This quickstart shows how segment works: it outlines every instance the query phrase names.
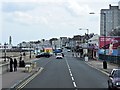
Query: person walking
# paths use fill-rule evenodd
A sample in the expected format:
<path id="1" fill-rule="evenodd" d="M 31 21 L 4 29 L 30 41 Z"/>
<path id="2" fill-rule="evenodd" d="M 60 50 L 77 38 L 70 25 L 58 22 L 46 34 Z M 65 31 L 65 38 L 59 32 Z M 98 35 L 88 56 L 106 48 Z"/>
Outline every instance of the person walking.
<path id="1" fill-rule="evenodd" d="M 14 72 L 17 71 L 17 61 L 15 57 L 14 60 Z"/>
<path id="2" fill-rule="evenodd" d="M 20 56 L 19 65 L 19 67 L 22 67 L 22 56 Z"/>
<path id="3" fill-rule="evenodd" d="M 10 58 L 10 72 L 13 72 L 13 60 L 14 59 Z"/>

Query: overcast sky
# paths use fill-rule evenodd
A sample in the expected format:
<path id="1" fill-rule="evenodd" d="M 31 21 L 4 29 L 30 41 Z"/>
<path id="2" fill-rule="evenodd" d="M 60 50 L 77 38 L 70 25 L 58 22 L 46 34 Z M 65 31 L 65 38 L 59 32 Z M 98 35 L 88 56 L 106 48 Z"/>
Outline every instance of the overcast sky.
<path id="1" fill-rule="evenodd" d="M 118 5 L 118 1 L 120 0 L 4 0 L 0 3 L 1 8 L 0 6 L 1 11 L 0 14 L 1 32 L 0 37 L 2 38 L 0 41 L 3 45 L 4 42 L 8 42 L 9 35 L 10 36 L 12 36 L 12 43 L 15 45 L 23 41 L 28 41 L 45 39 L 49 39 L 54 37 L 57 38 L 64 36 L 71 37 L 73 37 L 73 35 L 83 35 L 87 32 L 85 30 L 80 31 L 79 28 L 88 29 L 89 29 L 89 33 L 93 33 L 98 34 L 100 33 L 100 14 L 99 14 L 101 9 L 107 9 L 109 8 L 109 4 L 114 5 Z M 93 12 L 97 13 L 95 15 L 91 15 L 88 13 Z"/>

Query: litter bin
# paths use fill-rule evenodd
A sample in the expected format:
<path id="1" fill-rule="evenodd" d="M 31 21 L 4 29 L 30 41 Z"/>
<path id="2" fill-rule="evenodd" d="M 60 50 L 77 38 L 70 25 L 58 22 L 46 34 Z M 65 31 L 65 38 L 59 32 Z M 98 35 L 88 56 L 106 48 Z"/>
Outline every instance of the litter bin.
<path id="1" fill-rule="evenodd" d="M 103 64 L 103 69 L 107 69 L 107 63 L 104 59 Z"/>

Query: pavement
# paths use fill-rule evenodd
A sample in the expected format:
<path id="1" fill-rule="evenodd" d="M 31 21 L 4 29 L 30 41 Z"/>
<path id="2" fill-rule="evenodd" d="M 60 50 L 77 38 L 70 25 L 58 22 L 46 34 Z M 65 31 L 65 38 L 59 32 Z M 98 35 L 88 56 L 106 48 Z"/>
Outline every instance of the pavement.
<path id="1" fill-rule="evenodd" d="M 40 70 L 37 70 L 41 68 L 37 67 L 33 69 L 32 72 L 24 72 L 25 68 L 17 68 L 19 69 L 15 72 L 7 72 L 2 74 L 2 76 L 0 76 L 1 79 L 2 77 L 2 87 L 0 88 L 14 88 L 21 83 L 30 77 L 38 71 Z M 103 69 L 103 62 L 102 61 L 94 60 L 87 60 L 89 61 L 85 61 L 85 63 L 94 68 L 101 71 L 102 72 L 108 75 L 109 75 L 109 74 L 113 68 L 117 68 L 119 67 L 115 64 L 107 63 L 107 67 L 108 65 L 107 69 Z M 36 60 L 35 58 L 34 60 Z"/>
<path id="2" fill-rule="evenodd" d="M 0 89 L 4 88 L 2 89 L 12 88 L 16 88 L 16 86 L 17 86 L 21 83 L 26 80 L 39 71 L 40 67 L 37 66 L 31 69 L 33 70 L 30 72 L 26 71 L 25 67 L 20 68 L 22 67 L 18 67 L 16 72 L 6 72 L 1 74 L 3 75 L 0 75 L 0 80 L 2 80 L 2 84 L 0 88 Z M 32 60 L 29 61 L 32 62 L 37 60 L 39 59 L 34 59 Z"/>
<path id="3" fill-rule="evenodd" d="M 103 61 L 101 60 L 89 60 L 85 62 L 87 63 L 85 64 L 87 64 L 92 67 L 102 72 L 107 75 L 109 75 L 112 70 L 112 69 L 116 68 L 120 68 L 117 64 L 112 64 L 114 63 L 107 62 L 107 69 L 104 69 L 103 66 Z"/>

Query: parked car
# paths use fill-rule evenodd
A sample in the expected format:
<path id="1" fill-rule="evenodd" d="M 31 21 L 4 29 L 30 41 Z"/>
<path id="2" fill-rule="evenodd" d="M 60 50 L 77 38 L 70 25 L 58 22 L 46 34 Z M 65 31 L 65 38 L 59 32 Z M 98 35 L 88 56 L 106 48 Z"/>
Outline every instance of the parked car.
<path id="1" fill-rule="evenodd" d="M 48 53 L 43 52 L 41 53 L 37 55 L 36 54 L 36 58 L 44 57 L 48 57 L 52 56 Z"/>
<path id="2" fill-rule="evenodd" d="M 68 49 L 67 52 L 70 52 L 72 50 Z"/>
<path id="3" fill-rule="evenodd" d="M 113 69 L 109 76 L 108 83 L 108 88 L 111 89 L 118 90 L 116 89 L 120 90 L 120 69 Z"/>
<path id="4" fill-rule="evenodd" d="M 57 59 L 62 59 L 63 57 L 62 53 L 57 53 L 56 58 Z"/>

